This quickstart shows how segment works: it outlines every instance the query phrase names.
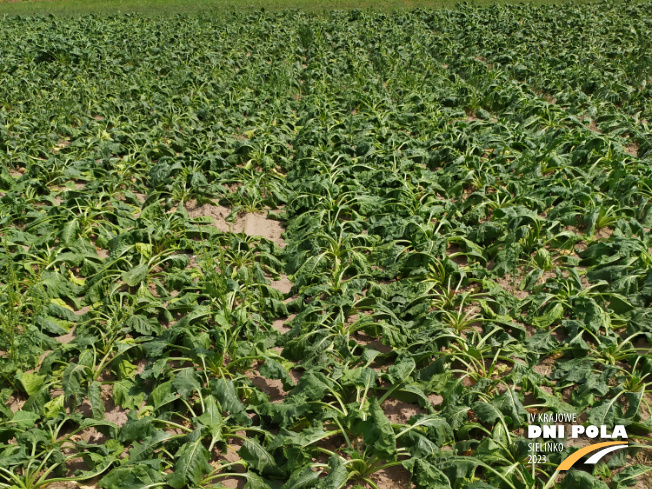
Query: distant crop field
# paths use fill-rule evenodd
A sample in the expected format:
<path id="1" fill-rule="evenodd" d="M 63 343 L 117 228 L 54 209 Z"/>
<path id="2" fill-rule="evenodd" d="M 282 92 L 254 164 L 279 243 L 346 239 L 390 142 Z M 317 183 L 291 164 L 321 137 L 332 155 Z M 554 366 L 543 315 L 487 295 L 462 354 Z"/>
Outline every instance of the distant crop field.
<path id="1" fill-rule="evenodd" d="M 426 9 L 430 8 L 453 7 L 457 4 L 457 0 L 282 0 L 196 0 L 191 2 L 186 0 L 20 0 L 0 0 L 0 15 L 17 16 L 49 15 L 64 16 L 73 16 L 93 14 L 104 15 L 134 13 L 150 16 L 166 16 L 178 14 L 205 15 L 223 15 L 232 11 L 243 12 L 251 12 L 257 10 L 278 11 L 290 9 L 298 9 L 311 13 L 325 13 L 332 10 L 371 9 L 378 11 L 406 10 L 420 8 Z M 504 0 L 472 0 L 469 5 L 480 6 L 509 3 Z M 566 4 L 569 0 L 533 0 L 526 3 L 539 5 L 544 4 Z M 589 3 L 593 0 L 575 0 L 575 4 Z"/>
<path id="2" fill-rule="evenodd" d="M 212 16 L 150 16 L 138 15 L 5 17 L 0 33 L 0 488 L 450 489 L 643 489 L 651 487 L 652 283 L 652 71 L 650 37 L 652 2 L 590 5 L 458 7 L 451 9 L 326 11 L 319 16 L 296 10 L 223 12 Z M 591 444 L 617 442 L 596 455 Z"/>

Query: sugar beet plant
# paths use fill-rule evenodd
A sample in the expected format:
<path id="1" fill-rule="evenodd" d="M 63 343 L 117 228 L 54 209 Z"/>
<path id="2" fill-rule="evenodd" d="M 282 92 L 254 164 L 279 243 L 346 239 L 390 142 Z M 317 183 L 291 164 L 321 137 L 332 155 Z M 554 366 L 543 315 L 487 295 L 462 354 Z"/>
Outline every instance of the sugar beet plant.
<path id="1" fill-rule="evenodd" d="M 227 14 L 219 18 L 86 17 L 77 19 L 17 18 L 0 20 L 0 235 L 0 487 L 30 489 L 67 482 L 110 489 L 239 487 L 261 489 L 417 487 L 431 489 L 617 489 L 650 482 L 649 452 L 652 369 L 652 258 L 651 254 L 652 196 L 649 32 L 651 3 L 604 3 L 582 6 L 468 8 L 388 14 L 357 11 L 308 16 L 299 12 Z M 594 467 L 579 465 L 562 478 L 553 469 L 578 446 L 572 442 L 533 465 L 526 435 L 529 414 L 574 413 L 585 424 L 626 427 L 632 446 Z M 283 224 L 283 240 L 265 231 Z"/>

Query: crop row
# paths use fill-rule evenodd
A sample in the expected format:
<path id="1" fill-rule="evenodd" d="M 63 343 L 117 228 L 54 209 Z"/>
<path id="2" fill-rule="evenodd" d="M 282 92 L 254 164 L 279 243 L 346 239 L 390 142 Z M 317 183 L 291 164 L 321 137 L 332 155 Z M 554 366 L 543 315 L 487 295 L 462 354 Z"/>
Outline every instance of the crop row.
<path id="1" fill-rule="evenodd" d="M 651 3 L 588 6 L 468 8 L 388 14 L 356 11 L 309 17 L 299 12 L 236 14 L 222 18 L 85 17 L 80 19 L 3 19 L 0 37 L 0 192 L 0 326 L 0 487 L 33 488 L 73 481 L 111 489 L 156 487 L 357 488 L 525 489 L 622 488 L 649 478 L 650 413 L 652 262 L 649 233 L 652 222 L 649 60 L 646 36 L 652 17 Z M 587 439 L 570 441 L 543 462 L 532 466 L 526 433 L 528 414 L 573 413 L 586 425 L 625 426 L 633 446 L 593 468 L 586 466 L 558 478 L 554 467 Z"/>

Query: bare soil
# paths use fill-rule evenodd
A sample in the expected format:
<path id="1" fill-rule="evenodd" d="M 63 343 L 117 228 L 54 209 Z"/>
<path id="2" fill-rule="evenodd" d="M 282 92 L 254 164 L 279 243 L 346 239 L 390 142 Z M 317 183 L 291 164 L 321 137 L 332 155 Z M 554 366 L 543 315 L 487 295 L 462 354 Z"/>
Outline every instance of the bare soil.
<path id="1" fill-rule="evenodd" d="M 281 333 L 283 334 L 291 330 L 291 328 L 286 324 L 296 317 L 296 314 L 292 314 L 286 318 L 283 318 L 275 320 L 272 324 L 273 327 Z"/>
<path id="2" fill-rule="evenodd" d="M 184 205 L 188 213 L 191 218 L 200 217 L 208 217 L 212 219 L 216 228 L 220 231 L 225 232 L 242 233 L 252 236 L 259 236 L 268 239 L 280 247 L 284 247 L 285 243 L 282 237 L 283 229 L 282 224 L 276 220 L 270 219 L 263 213 L 245 213 L 237 217 L 234 222 L 229 222 L 225 219 L 230 215 L 231 211 L 225 207 L 217 205 L 205 204 L 199 207 L 196 202 L 191 201 Z"/>
<path id="3" fill-rule="evenodd" d="M 637 143 L 632 142 L 627 146 L 625 148 L 625 153 L 629 154 L 631 156 L 637 157 L 638 155 L 639 147 Z"/>
<path id="4" fill-rule="evenodd" d="M 292 287 L 293 283 L 289 280 L 287 276 L 282 275 L 280 279 L 271 281 L 271 286 L 276 289 L 285 294 L 289 293 Z"/>
<path id="5" fill-rule="evenodd" d="M 400 465 L 399 465 L 382 470 L 375 473 L 369 478 L 377 485 L 379 489 L 409 489 L 415 486 L 410 482 L 411 474 L 404 468 Z M 356 484 L 352 483 L 344 487 L 351 488 Z M 361 487 L 369 488 L 368 484 Z"/>
<path id="6" fill-rule="evenodd" d="M 418 405 L 409 403 L 395 399 L 389 398 L 384 401 L 381 407 L 389 421 L 395 424 L 409 424 L 410 417 L 422 414 L 426 414 L 426 411 Z"/>

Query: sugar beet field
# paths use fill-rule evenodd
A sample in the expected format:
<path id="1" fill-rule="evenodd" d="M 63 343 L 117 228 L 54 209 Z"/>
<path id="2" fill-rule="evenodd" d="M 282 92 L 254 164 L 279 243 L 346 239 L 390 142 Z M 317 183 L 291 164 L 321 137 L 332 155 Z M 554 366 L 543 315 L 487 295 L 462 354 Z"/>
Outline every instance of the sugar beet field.
<path id="1" fill-rule="evenodd" d="M 4 18 L 0 23 L 0 489 L 50 488 L 443 489 L 643 489 L 652 487 L 652 307 L 652 36 L 652 3 L 602 3 L 582 6 L 516 6 L 404 12 L 341 11 L 312 16 L 298 11 L 231 13 L 210 17 L 87 16 L 76 18 Z M 629 445 L 594 464 L 579 462 L 569 471 L 554 470 L 571 453 L 625 429 Z M 530 437 L 528 429 L 560 415 L 568 432 L 554 440 Z M 599 437 L 570 436 L 570 424 L 603 427 Z"/>

